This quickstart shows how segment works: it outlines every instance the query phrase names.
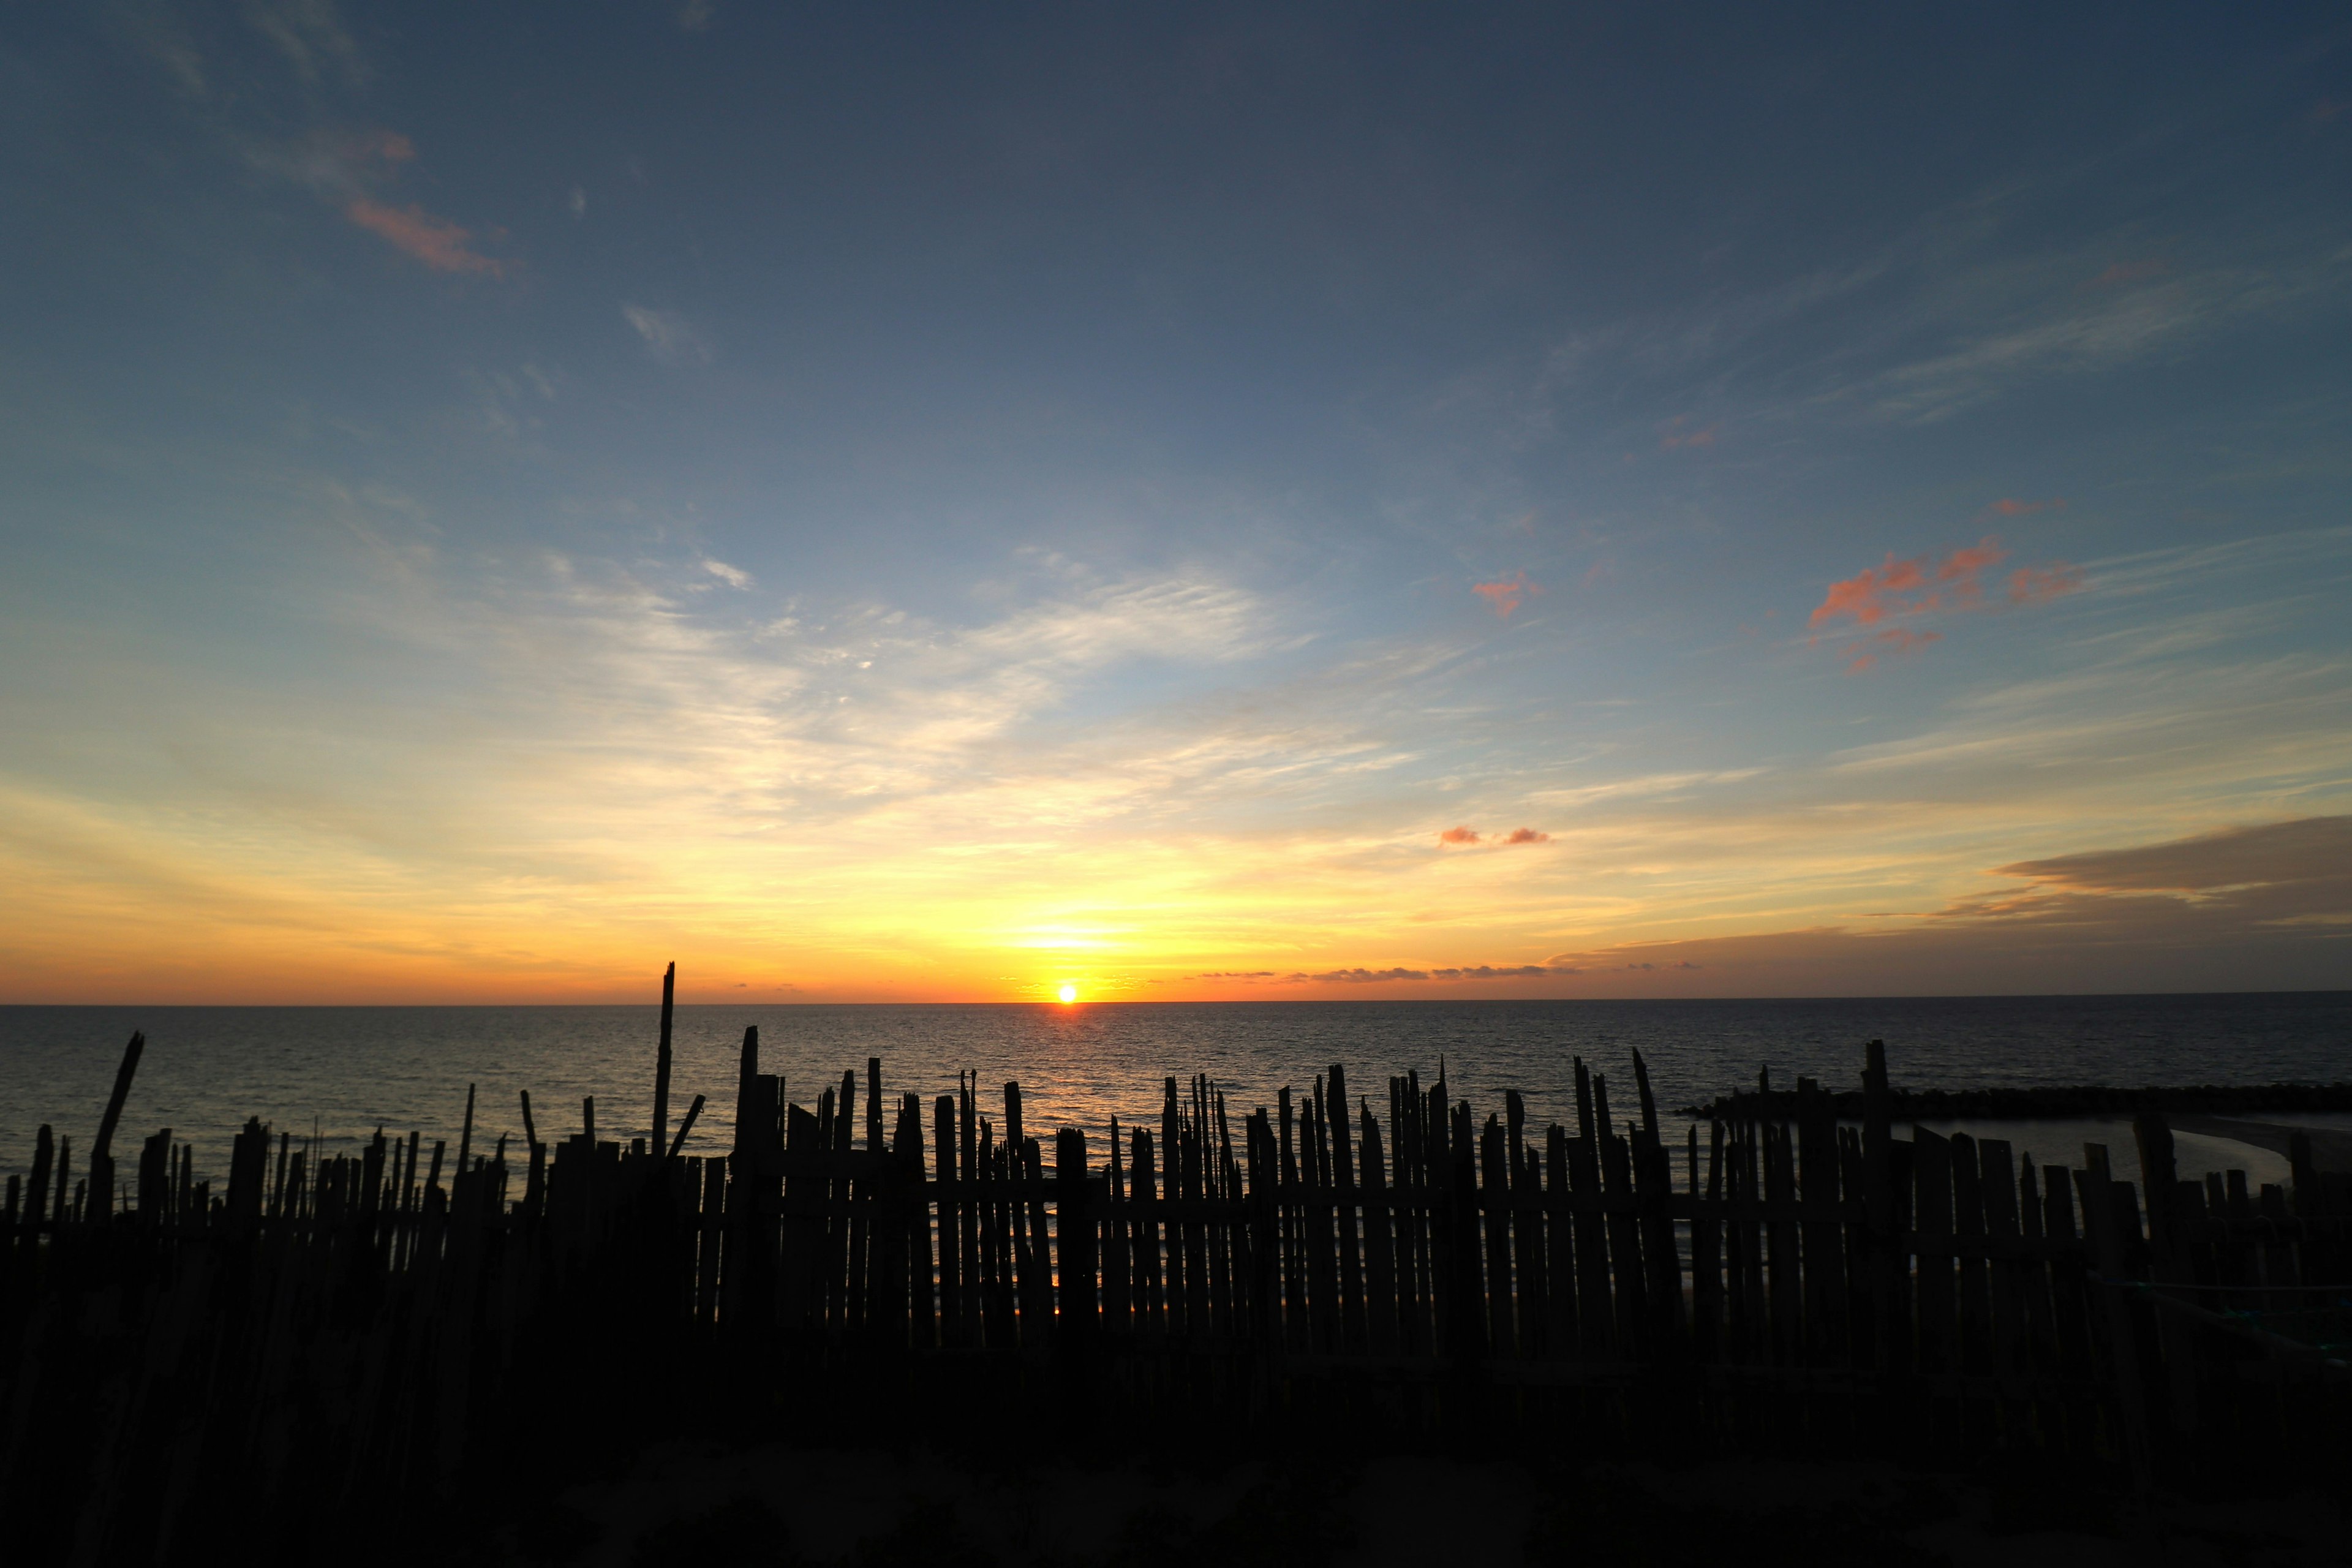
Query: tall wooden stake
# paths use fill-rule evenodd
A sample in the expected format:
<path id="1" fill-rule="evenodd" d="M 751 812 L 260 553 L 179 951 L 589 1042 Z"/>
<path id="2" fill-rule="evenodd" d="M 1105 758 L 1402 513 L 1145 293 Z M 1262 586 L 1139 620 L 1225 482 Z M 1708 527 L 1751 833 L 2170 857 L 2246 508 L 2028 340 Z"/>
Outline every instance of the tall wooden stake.
<path id="1" fill-rule="evenodd" d="M 674 961 L 666 969 L 663 984 L 651 1135 L 647 1147 L 658 1157 L 666 1147 L 672 1062 L 672 1025 L 676 966 Z"/>
<path id="2" fill-rule="evenodd" d="M 92 1217 L 102 1217 L 110 1213 L 114 1184 L 110 1149 L 136 1070 L 144 1049 L 143 1032 L 135 1031 L 128 1041 L 90 1156 L 91 1191 L 98 1196 Z"/>

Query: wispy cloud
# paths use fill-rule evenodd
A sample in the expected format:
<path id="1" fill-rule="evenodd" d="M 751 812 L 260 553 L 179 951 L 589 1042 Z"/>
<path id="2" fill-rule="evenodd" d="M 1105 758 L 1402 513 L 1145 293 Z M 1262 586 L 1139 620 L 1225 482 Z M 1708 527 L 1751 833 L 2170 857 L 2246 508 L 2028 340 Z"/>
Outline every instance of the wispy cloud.
<path id="1" fill-rule="evenodd" d="M 331 71 L 355 84 L 364 79 L 366 68 L 357 44 L 341 21 L 333 0 L 245 0 L 242 9 L 247 23 L 277 47 L 301 81 L 313 85 Z"/>
<path id="2" fill-rule="evenodd" d="M 243 145 L 247 162 L 258 170 L 308 187 L 317 197 L 333 205 L 348 221 L 374 234 L 436 271 L 499 279 L 516 265 L 512 260 L 485 254 L 476 242 L 476 231 L 413 203 L 399 205 L 387 195 L 419 153 L 408 135 L 382 127 L 358 131 L 320 131 L 290 143 L 255 141 Z"/>
<path id="3" fill-rule="evenodd" d="M 1542 592 L 1540 585 L 1531 583 L 1522 570 L 1508 578 L 1473 584 L 1471 591 L 1486 599 L 1497 616 L 1507 620 L 1528 598 Z"/>
<path id="4" fill-rule="evenodd" d="M 1941 633 L 1919 632 L 1903 627 L 1888 627 L 1847 647 L 1841 655 L 1847 660 L 1846 670 L 1849 675 L 1860 675 L 1874 668 L 1882 655 L 1905 656 L 1941 640 Z"/>
<path id="5" fill-rule="evenodd" d="M 707 339 L 680 313 L 625 303 L 620 309 L 625 321 L 635 331 L 656 360 L 670 365 L 708 364 L 714 356 Z"/>
<path id="6" fill-rule="evenodd" d="M 2007 595 L 2011 603 L 2019 605 L 2039 604 L 2083 589 L 2084 578 L 2080 570 L 2063 562 L 2045 567 L 2020 567 L 2010 575 Z"/>
<path id="7" fill-rule="evenodd" d="M 428 214 L 418 205 L 396 209 L 363 197 L 354 199 L 343 209 L 349 220 L 382 237 L 436 271 L 502 278 L 508 264 L 473 249 L 470 231 L 456 223 Z"/>
<path id="8" fill-rule="evenodd" d="M 751 574 L 742 569 L 714 559 L 705 558 L 701 563 L 701 570 L 740 590 L 747 590 L 754 584 Z"/>

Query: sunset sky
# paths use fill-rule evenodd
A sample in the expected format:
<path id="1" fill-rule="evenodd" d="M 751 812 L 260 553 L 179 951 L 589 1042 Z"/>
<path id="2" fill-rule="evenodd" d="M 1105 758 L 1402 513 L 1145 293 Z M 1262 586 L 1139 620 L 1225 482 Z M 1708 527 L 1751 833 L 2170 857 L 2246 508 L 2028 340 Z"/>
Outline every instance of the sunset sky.
<path id="1" fill-rule="evenodd" d="M 162 5 L 13 7 L 0 53 L 0 1002 L 640 1001 L 672 958 L 687 1001 L 1306 998 L 1812 994 L 2344 987 L 2352 975 L 2352 31 L 2340 6 L 969 6 Z"/>

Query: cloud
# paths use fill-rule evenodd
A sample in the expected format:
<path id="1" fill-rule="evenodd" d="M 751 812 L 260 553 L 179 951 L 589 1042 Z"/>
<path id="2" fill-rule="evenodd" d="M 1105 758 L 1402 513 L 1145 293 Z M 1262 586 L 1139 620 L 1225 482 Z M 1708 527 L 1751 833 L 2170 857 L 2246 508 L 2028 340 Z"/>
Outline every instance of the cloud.
<path id="1" fill-rule="evenodd" d="M 676 14 L 676 23 L 680 29 L 691 33 L 700 33 L 709 30 L 714 16 L 714 7 L 710 0 L 686 0 Z"/>
<path id="2" fill-rule="evenodd" d="M 2352 951 L 2352 816 L 2335 816 L 2229 828 L 2187 837 L 2007 864 L 1990 873 L 2026 884 L 1961 897 L 1927 912 L 1870 917 L 1871 926 L 1829 925 L 1730 936 L 1630 943 L 1552 956 L 1549 965 L 1648 974 L 1705 967 L 1706 994 L 1734 995 L 1930 994 L 2340 988 Z"/>
<path id="3" fill-rule="evenodd" d="M 1845 648 L 1842 653 L 1848 660 L 1846 672 L 1850 675 L 1860 675 L 1874 668 L 1882 653 L 1896 656 L 1906 655 L 1941 639 L 1941 634 L 1931 632 L 1916 632 L 1903 627 L 1889 627 Z"/>
<path id="4" fill-rule="evenodd" d="M 740 568 L 714 559 L 705 558 L 700 563 L 703 571 L 738 589 L 748 589 L 754 584 L 751 574 Z"/>
<path id="5" fill-rule="evenodd" d="M 1530 583 L 1523 571 L 1515 574 L 1511 578 L 1473 584 L 1471 591 L 1487 599 L 1497 616 L 1507 620 L 1526 599 L 1542 593 L 1540 585 Z"/>
<path id="6" fill-rule="evenodd" d="M 1660 437 L 1659 447 L 1662 451 L 1685 447 L 1707 447 L 1715 444 L 1720 428 L 1719 422 L 1696 430 L 1684 430 L 1685 417 L 1679 416 L 1671 421 Z"/>
<path id="7" fill-rule="evenodd" d="M 2012 603 L 2020 605 L 2037 604 L 2081 590 L 2084 584 L 2081 573 L 2077 568 L 2063 563 L 2056 563 L 2045 568 L 2021 567 L 2011 574 L 2007 594 Z"/>
<path id="8" fill-rule="evenodd" d="M 1817 629 L 1843 615 L 1863 626 L 1874 625 L 1890 615 L 1913 615 L 1946 607 L 1948 602 L 1971 600 L 1979 594 L 1981 571 L 2005 558 L 2007 552 L 1990 535 L 1977 546 L 1956 549 L 1933 569 L 1932 583 L 1938 584 L 1922 597 L 1906 599 L 1901 596 L 1929 586 L 1931 581 L 1924 557 L 1898 562 L 1890 552 L 1883 567 L 1866 568 L 1854 577 L 1830 584 L 1822 603 L 1812 611 L 1807 625 Z"/>
<path id="9" fill-rule="evenodd" d="M 1892 596 L 1916 589 L 1927 581 L 1920 560 L 1897 562 L 1889 552 L 1884 567 L 1864 569 L 1852 578 L 1835 581 L 1829 585 L 1823 602 L 1811 612 L 1808 625 L 1819 628 L 1840 616 L 1849 616 L 1860 625 L 1874 625 L 1892 609 L 1899 613 L 1912 607 Z"/>
<path id="10" fill-rule="evenodd" d="M 248 0 L 243 8 L 247 23 L 278 47 L 305 84 L 316 83 L 325 65 L 333 65 L 348 79 L 357 83 L 366 73 L 356 43 L 341 25 L 332 0 Z"/>
<path id="11" fill-rule="evenodd" d="M 1191 980 L 1256 980 L 1276 978 L 1276 971 L 1254 971 L 1250 972 L 1207 972 L 1185 977 Z"/>
<path id="12" fill-rule="evenodd" d="M 1550 834 L 1523 826 L 1513 830 L 1503 841 L 1507 845 L 1536 844 L 1545 843 L 1550 841 Z"/>
<path id="13" fill-rule="evenodd" d="M 469 247 L 470 231 L 450 221 L 426 213 L 418 205 L 397 210 L 362 196 L 351 201 L 343 211 L 350 221 L 378 235 L 435 270 L 502 278 L 507 263 L 481 255 Z"/>
<path id="14" fill-rule="evenodd" d="M 1443 831 L 1438 836 L 1438 842 L 1447 845 L 1471 845 L 1482 842 L 1482 835 L 1466 826 L 1458 826 Z"/>
<path id="15" fill-rule="evenodd" d="M 414 204 L 397 205 L 383 195 L 418 154 L 414 141 L 401 132 L 380 127 L 359 132 L 321 132 L 289 144 L 252 144 L 246 149 L 248 162 L 258 170 L 302 185 L 337 208 L 348 221 L 376 235 L 435 270 L 501 279 L 514 263 L 482 254 L 473 244 L 473 231 Z"/>
<path id="16" fill-rule="evenodd" d="M 567 203 L 568 209 L 576 220 L 583 218 L 587 209 L 588 202 L 584 187 L 576 184 L 571 189 Z"/>
<path id="17" fill-rule="evenodd" d="M 624 303 L 621 313 L 657 360 L 670 365 L 708 364 L 714 355 L 705 338 L 679 313 Z"/>
<path id="18" fill-rule="evenodd" d="M 1360 968 L 1343 969 L 1311 974 L 1304 973 L 1295 974 L 1287 978 L 1320 983 L 1369 984 L 1404 981 L 1426 981 L 1432 977 L 1429 972 L 1398 967 L 1377 971 Z"/>
<path id="19" fill-rule="evenodd" d="M 2063 498 L 2030 501 L 2007 498 L 2003 498 L 1990 504 L 1985 510 L 1987 514 L 2011 518 L 2031 514 L 2045 510 L 2063 510 L 2066 504 Z"/>
<path id="20" fill-rule="evenodd" d="M 2352 879 L 2352 816 L 2332 816 L 2221 830 L 2156 844 L 2020 862 L 1997 868 L 1998 875 L 2031 879 L 2046 887 L 2096 893 L 2154 891 L 2201 895 L 2225 890 Z"/>
<path id="21" fill-rule="evenodd" d="M 1955 549 L 1930 568 L 1927 557 L 1898 560 L 1889 552 L 1883 564 L 1831 584 L 1807 622 L 1816 635 L 1843 618 L 1858 628 L 1874 627 L 1889 619 L 1983 608 L 1983 574 L 2007 558 L 2008 551 L 1990 534 L 1976 545 Z M 1875 666 L 1880 656 L 1908 654 L 1941 639 L 1941 634 L 1890 626 L 1840 649 L 1849 674 L 1863 674 Z M 2082 588 L 2081 574 L 2062 562 L 2046 567 L 2019 568 L 2010 578 L 2008 598 L 2015 605 L 2038 604 Z M 2032 510 L 2045 503 L 2000 502 L 1993 510 Z"/>
<path id="22" fill-rule="evenodd" d="M 1553 977 L 1578 973 L 1576 969 L 1551 963 L 1507 964 L 1484 964 L 1423 969 L 1399 966 L 1383 969 L 1355 967 L 1316 973 L 1298 972 L 1280 976 L 1282 984 L 1360 984 L 1423 982 L 1473 982 Z M 1239 979 L 1268 977 L 1262 973 L 1208 974 L 1192 977 L 1200 979 Z"/>
<path id="23" fill-rule="evenodd" d="M 2169 271 L 2168 263 L 2159 258 L 2114 262 L 2090 280 L 2092 287 L 2109 288 L 2163 275 Z"/>

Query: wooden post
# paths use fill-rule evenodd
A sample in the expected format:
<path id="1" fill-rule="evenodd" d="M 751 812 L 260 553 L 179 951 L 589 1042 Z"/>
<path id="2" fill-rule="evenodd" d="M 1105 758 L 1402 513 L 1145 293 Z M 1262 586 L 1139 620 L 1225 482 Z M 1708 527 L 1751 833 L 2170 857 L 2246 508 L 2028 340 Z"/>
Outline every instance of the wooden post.
<path id="1" fill-rule="evenodd" d="M 1444 1333 L 1449 1354 L 1464 1364 L 1474 1363 L 1486 1353 L 1486 1326 L 1483 1321 L 1477 1196 L 1477 1152 L 1469 1107 L 1466 1100 L 1454 1108 L 1449 1122 L 1447 1173 L 1444 1211 Z"/>
<path id="2" fill-rule="evenodd" d="M 1335 1062 L 1328 1068 L 1326 1109 L 1334 1163 L 1339 1245 L 1339 1284 L 1342 1343 L 1351 1352 L 1360 1353 L 1366 1349 L 1367 1329 L 1362 1264 L 1359 1236 L 1359 1198 L 1344 1065 Z"/>
<path id="3" fill-rule="evenodd" d="M 668 1159 L 677 1159 L 706 1102 L 705 1096 L 697 1094 L 667 1152 Z"/>
<path id="4" fill-rule="evenodd" d="M 1479 1173 L 1482 1189 L 1477 1197 L 1477 1207 L 1483 1211 L 1487 1338 L 1490 1353 L 1504 1359 L 1515 1354 L 1516 1345 L 1510 1239 L 1509 1173 L 1506 1167 L 1506 1140 L 1500 1120 L 1490 1112 L 1479 1136 Z"/>
<path id="5" fill-rule="evenodd" d="M 2184 1285 L 2193 1282 L 2179 1226 L 2177 1173 L 2173 1136 L 2165 1117 L 2150 1111 L 2135 1117 L 2135 1132 L 2140 1153 L 2147 1211 L 2151 1280 L 2158 1284 Z M 2169 1415 L 2174 1431 L 2186 1434 L 2196 1430 L 2198 1393 L 2195 1372 L 2195 1330 L 2181 1318 L 2158 1314 L 2155 1325 L 2161 1358 L 2168 1370 Z"/>
<path id="6" fill-rule="evenodd" d="M 34 1245 L 32 1234 L 47 1226 L 49 1213 L 48 1194 L 56 1152 L 53 1131 L 49 1124 L 44 1122 L 38 1128 L 25 1212 L 26 1230 L 26 1252 L 29 1255 Z"/>
<path id="7" fill-rule="evenodd" d="M 1913 1226 L 1918 1234 L 1916 1272 L 1917 1365 L 1925 1373 L 1947 1373 L 1959 1370 L 1952 1346 L 1958 1330 L 1955 1268 L 1952 1241 L 1954 1213 L 1951 1190 L 1952 1151 L 1950 1142 L 1915 1124 L 1912 1142 L 1915 1184 Z"/>
<path id="8" fill-rule="evenodd" d="M 672 1070 L 672 1028 L 676 967 L 674 961 L 667 965 L 663 978 L 652 1121 L 648 1148 L 658 1156 L 664 1152 L 667 1135 L 668 1111 Z"/>
<path id="9" fill-rule="evenodd" d="M 1891 1152 L 1891 1100 L 1883 1040 L 1867 1042 L 1863 1079 L 1864 1109 L 1862 1140 L 1866 1284 L 1872 1316 L 1872 1336 L 1875 1363 L 1882 1370 L 1893 1367 L 1895 1352 L 1905 1337 L 1895 1320 L 1903 1294 L 1897 1273 L 1907 1275 L 1907 1268 L 1893 1229 L 1894 1200 Z"/>
<path id="10" fill-rule="evenodd" d="M 1079 1129 L 1065 1127 L 1056 1133 L 1055 1243 L 1057 1267 L 1059 1343 L 1067 1352 L 1082 1351 L 1093 1343 L 1097 1307 L 1097 1288 L 1095 1222 L 1088 1193 L 1086 1139 Z"/>
<path id="11" fill-rule="evenodd" d="M 1710 1121 L 1706 1184 L 1703 1194 L 1696 1190 L 1691 1233 L 1694 1322 L 1693 1345 L 1695 1358 L 1703 1363 L 1722 1359 L 1723 1280 L 1721 1268 L 1721 1222 L 1718 1216 L 1724 1195 L 1721 1184 L 1724 1167 L 1724 1129 L 1721 1121 Z"/>
<path id="12" fill-rule="evenodd" d="M 2110 1180 L 2103 1146 L 2085 1145 L 2085 1167 L 2073 1173 L 2081 1201 L 2090 1258 L 2101 1282 L 2093 1287 L 2105 1310 L 2094 1315 L 2104 1319 L 2106 1367 L 2114 1390 L 2126 1465 L 2137 1488 L 2145 1492 L 2152 1481 L 2149 1437 L 2136 1331 L 2121 1284 L 2126 1278 L 2126 1245 L 2118 1221 L 2119 1199 L 2130 1203 L 2127 1184 Z"/>
<path id="13" fill-rule="evenodd" d="M 1987 1262 L 1980 1251 L 1985 1230 L 1980 1154 L 1972 1137 L 1956 1132 L 1949 1142 L 1952 1195 L 1958 1277 L 1959 1336 L 1955 1364 L 1961 1372 L 1978 1375 L 1989 1370 L 1990 1361 L 1990 1285 Z"/>
<path id="14" fill-rule="evenodd" d="M 144 1047 L 143 1032 L 134 1031 L 126 1046 L 91 1152 L 89 1173 L 95 1202 L 90 1207 L 88 1218 L 102 1219 L 111 1215 L 114 1183 L 110 1146 Z"/>
<path id="15" fill-rule="evenodd" d="M 543 1210 L 546 1194 L 546 1146 L 537 1138 L 529 1092 L 523 1089 L 520 1095 L 528 1148 L 528 1163 L 523 1206 L 526 1214 L 535 1217 Z M 453 1199 L 457 1188 L 457 1180 L 467 1174 L 463 1157 L 453 1177 Z"/>
<path id="16" fill-rule="evenodd" d="M 1393 1230 L 1379 1125 L 1366 1103 L 1360 1106 L 1359 1126 L 1362 1161 L 1363 1213 L 1367 1259 L 1370 1349 L 1374 1355 L 1388 1356 L 1397 1354 L 1398 1285 L 1394 1262 Z"/>
<path id="17" fill-rule="evenodd" d="M 2013 1376 L 2031 1370 L 2031 1360 L 2026 1354 L 2026 1298 L 2031 1286 L 2023 1261 L 2016 1257 L 1998 1257 L 1990 1261 L 1992 1371 L 2000 1376 Z M 2009 1142 L 1987 1138 L 1979 1142 L 1981 1178 L 1980 1188 L 1986 1232 L 2000 1246 L 2021 1239 L 2019 1208 L 2020 1190 Z"/>
<path id="18" fill-rule="evenodd" d="M 466 1109 L 463 1121 L 457 1169 L 462 1173 L 470 1169 L 469 1158 L 470 1143 L 475 1114 L 477 1085 L 469 1081 Z M 523 1095 L 526 1127 L 530 1126 L 530 1113 L 527 1091 Z"/>
<path id="19" fill-rule="evenodd" d="M 733 1152 L 740 1159 L 749 1148 L 746 1139 L 744 1118 L 754 1091 L 754 1080 L 759 1076 L 760 1045 L 758 1026 L 752 1026 L 746 1028 L 739 1051 L 739 1076 Z"/>
<path id="20" fill-rule="evenodd" d="M 956 1102 L 953 1096 L 940 1095 L 934 1101 L 933 1131 L 939 1260 L 938 1308 L 940 1342 L 950 1347 L 966 1344 L 965 1293 L 957 1166 Z"/>

